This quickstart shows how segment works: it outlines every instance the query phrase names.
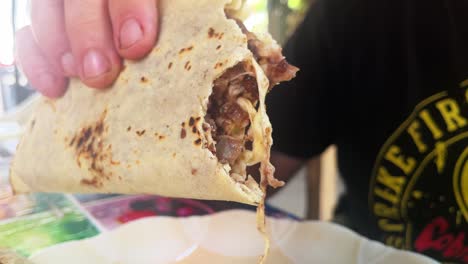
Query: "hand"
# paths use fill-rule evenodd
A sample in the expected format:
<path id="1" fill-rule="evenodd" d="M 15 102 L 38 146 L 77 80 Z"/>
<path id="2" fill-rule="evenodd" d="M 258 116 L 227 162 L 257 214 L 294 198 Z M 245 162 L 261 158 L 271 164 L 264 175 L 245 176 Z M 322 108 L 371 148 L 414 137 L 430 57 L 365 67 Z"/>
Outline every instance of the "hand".
<path id="1" fill-rule="evenodd" d="M 16 35 L 16 57 L 31 85 L 44 95 L 52 98 L 59 97 L 65 92 L 69 77 L 79 77 L 87 86 L 95 88 L 106 88 L 112 84 L 121 70 L 121 59 L 139 59 L 145 56 L 154 46 L 157 36 L 158 25 L 157 0 L 32 0 L 31 25 L 20 29 Z"/>

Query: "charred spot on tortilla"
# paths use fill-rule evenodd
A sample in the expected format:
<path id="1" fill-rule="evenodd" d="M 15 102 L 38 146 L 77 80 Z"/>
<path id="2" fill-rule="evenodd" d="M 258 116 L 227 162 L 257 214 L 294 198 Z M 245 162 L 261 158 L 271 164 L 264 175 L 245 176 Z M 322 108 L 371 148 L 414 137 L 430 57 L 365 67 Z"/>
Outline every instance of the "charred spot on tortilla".
<path id="1" fill-rule="evenodd" d="M 173 65 L 173 63 L 171 61 L 168 65 L 168 69 L 171 69 Z"/>
<path id="2" fill-rule="evenodd" d="M 181 139 L 184 139 L 186 136 L 187 135 L 186 130 L 187 129 L 183 128 L 181 130 L 181 134 L 180 135 Z"/>
<path id="3" fill-rule="evenodd" d="M 213 38 L 221 40 L 223 38 L 224 34 L 224 32 L 216 32 L 215 29 L 214 29 L 210 27 L 208 30 L 208 38 Z"/>
<path id="4" fill-rule="evenodd" d="M 127 131 L 131 131 L 132 127 L 130 126 L 128 126 L 127 129 Z"/>
<path id="5" fill-rule="evenodd" d="M 219 62 L 215 64 L 214 69 L 217 69 L 222 67 L 223 65 L 223 63 L 221 62 Z"/>
<path id="6" fill-rule="evenodd" d="M 84 142 L 85 142 L 90 138 L 91 134 L 91 128 L 85 128 L 87 129 L 82 129 L 81 133 L 78 136 L 78 141 L 76 147 L 78 149 L 82 146 Z"/>
<path id="7" fill-rule="evenodd" d="M 218 45 L 216 48 L 216 50 L 220 50 L 222 46 L 223 45 Z"/>
<path id="8" fill-rule="evenodd" d="M 74 147 L 77 165 L 81 168 L 85 166 L 94 178 L 94 179 L 82 181 L 82 184 L 98 187 L 103 179 L 109 179 L 113 172 L 104 170 L 112 161 L 111 145 L 104 147 L 105 123 L 105 118 L 108 111 L 104 111 L 98 121 L 89 125 L 82 127 L 77 134 L 75 134 L 70 143 L 70 147 Z"/>
<path id="9" fill-rule="evenodd" d="M 192 169 L 191 172 L 192 175 L 196 175 L 198 171 L 197 169 Z"/>
<path id="10" fill-rule="evenodd" d="M 34 129 L 36 122 L 35 118 L 34 120 L 33 118 L 32 121 L 30 123 L 30 131 L 32 131 Z"/>
<path id="11" fill-rule="evenodd" d="M 179 52 L 179 54 L 182 54 L 186 52 L 190 51 L 194 48 L 192 44 L 191 46 L 190 46 L 186 48 L 182 48 Z"/>
<path id="12" fill-rule="evenodd" d="M 192 127 L 195 123 L 195 119 L 192 117 L 190 117 L 189 122 L 189 126 Z"/>
<path id="13" fill-rule="evenodd" d="M 69 145 L 69 147 L 73 146 L 74 143 L 76 139 L 76 136 L 74 136 L 70 142 Z"/>
<path id="14" fill-rule="evenodd" d="M 147 83 L 148 81 L 148 79 L 144 76 L 143 75 L 140 79 L 141 82 L 143 83 Z"/>
<path id="15" fill-rule="evenodd" d="M 193 126 L 192 129 L 192 133 L 196 134 L 197 132 L 198 131 L 196 126 Z"/>
<path id="16" fill-rule="evenodd" d="M 91 157 L 93 157 L 94 158 L 96 154 L 92 151 L 94 150 L 93 147 L 94 141 L 93 141 L 89 143 L 86 148 L 86 152 L 91 153 Z"/>
<path id="17" fill-rule="evenodd" d="M 202 141 L 200 138 L 196 140 L 195 139 L 194 144 L 198 146 L 201 145 Z"/>
<path id="18" fill-rule="evenodd" d="M 216 33 L 214 29 L 210 27 L 208 31 L 208 36 L 209 38 L 213 38 L 214 37 Z"/>
<path id="19" fill-rule="evenodd" d="M 95 133 L 102 134 L 102 133 L 104 130 L 104 124 L 102 122 L 98 122 L 95 127 L 94 130 Z"/>
<path id="20" fill-rule="evenodd" d="M 188 60 L 185 64 L 184 69 L 188 70 L 188 72 L 191 68 L 191 62 L 189 61 Z"/>
<path id="21" fill-rule="evenodd" d="M 136 134 L 139 136 L 141 136 L 145 134 L 146 130 L 139 130 L 141 131 L 136 131 Z"/>
<path id="22" fill-rule="evenodd" d="M 160 141 L 161 140 L 165 139 L 165 136 L 161 135 L 159 137 Z"/>
<path id="23" fill-rule="evenodd" d="M 101 187 L 102 185 L 102 183 L 98 182 L 98 181 L 95 177 L 90 180 L 88 179 L 82 179 L 80 184 L 94 187 L 98 188 L 96 187 Z"/>

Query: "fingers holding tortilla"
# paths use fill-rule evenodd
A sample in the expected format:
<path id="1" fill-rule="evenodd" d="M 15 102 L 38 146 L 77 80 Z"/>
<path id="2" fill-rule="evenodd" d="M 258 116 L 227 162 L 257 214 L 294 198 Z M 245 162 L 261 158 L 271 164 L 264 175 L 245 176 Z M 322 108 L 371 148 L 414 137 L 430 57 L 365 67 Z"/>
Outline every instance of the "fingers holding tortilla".
<path id="1" fill-rule="evenodd" d="M 66 29 L 73 54 L 77 64 L 78 73 L 81 79 L 87 86 L 95 88 L 105 88 L 110 86 L 118 76 L 121 68 L 121 59 L 114 46 L 112 32 L 111 22 L 108 15 L 108 8 L 106 0 L 85 0 L 81 1 L 65 0 L 64 4 Z"/>
<path id="2" fill-rule="evenodd" d="M 157 37 L 158 24 L 157 1 L 153 0 L 99 0 L 95 1 L 89 0 L 80 1 L 64 0 L 33 0 L 31 17 L 32 23 L 31 28 L 19 33 L 21 41 L 18 45 L 18 57 L 26 58 L 22 62 L 25 73 L 30 81 L 37 90 L 48 97 L 60 97 L 66 89 L 67 81 L 65 77 L 72 77 L 79 76 L 87 86 L 95 88 L 107 88 L 116 80 L 121 68 L 121 57 L 128 59 L 139 59 L 147 55 L 154 45 Z"/>
<path id="3" fill-rule="evenodd" d="M 59 97 L 66 91 L 67 79 L 51 65 L 44 54 L 39 47 L 33 35 L 31 27 L 27 26 L 18 31 L 16 35 L 16 57 L 23 71 L 27 77 L 32 87 L 36 89 L 45 96 L 54 98 Z"/>
<path id="4" fill-rule="evenodd" d="M 63 1 L 51 0 L 34 0 L 30 3 L 32 4 L 31 13 L 31 25 L 35 39 L 43 54 L 49 63 L 54 69 L 56 71 L 67 76 L 76 76 L 76 72 L 74 59 L 71 53 L 65 28 L 65 22 Z"/>
<path id="5" fill-rule="evenodd" d="M 121 56 L 127 59 L 140 59 L 149 53 L 154 46 L 157 37 L 158 23 L 157 1 L 153 0 L 109 0 L 109 12 L 112 22 L 114 42 L 117 50 Z"/>
<path id="6" fill-rule="evenodd" d="M 160 0 L 162 31 L 155 49 L 143 61 L 126 61 L 126 68 L 109 89 L 104 92 L 88 89 L 81 81 L 73 79 L 65 95 L 57 101 L 43 100 L 37 105 L 19 145 L 12 163 L 10 177 L 15 193 L 38 192 L 153 194 L 164 196 L 200 199 L 235 201 L 255 205 L 260 204 L 265 194 L 254 179 L 248 175 L 247 168 L 261 163 L 262 183 L 277 187 L 283 185 L 272 177 L 274 169 L 269 163 L 272 128 L 266 113 L 265 96 L 274 84 L 294 78 L 296 69 L 287 63 L 281 53 L 281 48 L 267 33 L 261 38 L 248 31 L 242 23 L 226 17 L 225 7 L 229 0 Z M 97 38 L 111 38 L 110 44 L 114 47 L 113 36 L 95 35 L 110 25 L 94 20 L 85 20 L 73 26 L 82 25 L 73 36 L 80 35 L 87 46 L 79 56 L 91 51 L 105 52 L 105 47 L 91 46 Z M 102 11 L 86 16 L 100 18 Z M 66 1 L 65 10 L 78 7 L 68 6 Z M 75 41 L 70 40 L 76 53 Z M 193 16 L 193 14 L 208 14 L 205 16 Z M 79 2 L 86 4 L 90 0 Z"/>

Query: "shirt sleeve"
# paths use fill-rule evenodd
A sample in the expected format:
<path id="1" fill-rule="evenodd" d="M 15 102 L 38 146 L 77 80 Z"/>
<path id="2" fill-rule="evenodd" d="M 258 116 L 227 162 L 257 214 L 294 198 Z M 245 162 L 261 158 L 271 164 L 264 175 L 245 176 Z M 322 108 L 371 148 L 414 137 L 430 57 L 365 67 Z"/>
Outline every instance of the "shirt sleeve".
<path id="1" fill-rule="evenodd" d="M 341 55 L 342 42 L 339 26 L 341 20 L 340 16 L 329 3 L 334 0 L 317 0 L 309 10 L 301 25 L 297 29 L 284 47 L 284 53 L 289 63 L 299 68 L 296 78 L 289 82 L 283 83 L 273 88 L 267 97 L 268 112 L 273 128 L 273 145 L 272 149 L 297 158 L 310 158 L 324 151 L 328 146 L 334 142 L 336 134 L 336 117 L 338 116 L 337 89 L 341 84 L 338 61 Z"/>

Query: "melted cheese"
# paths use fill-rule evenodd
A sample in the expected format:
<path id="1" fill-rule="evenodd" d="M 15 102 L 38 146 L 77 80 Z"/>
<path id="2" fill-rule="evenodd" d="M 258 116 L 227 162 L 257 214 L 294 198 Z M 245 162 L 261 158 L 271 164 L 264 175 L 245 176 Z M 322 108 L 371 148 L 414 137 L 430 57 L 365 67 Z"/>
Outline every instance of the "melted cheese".
<path id="1" fill-rule="evenodd" d="M 245 112 L 246 111 L 249 115 L 251 126 L 247 134 L 253 139 L 253 148 L 251 151 L 247 149 L 244 153 L 244 160 L 248 166 L 254 165 L 260 162 L 265 159 L 267 150 L 265 149 L 264 134 L 262 123 L 262 117 L 255 109 L 252 104 L 248 99 L 244 98 L 238 98 L 237 102 Z"/>
<path id="2" fill-rule="evenodd" d="M 260 172 L 261 176 L 260 187 L 263 192 L 263 197 L 257 209 L 257 228 L 264 238 L 265 242 L 264 254 L 259 263 L 265 263 L 267 259 L 270 247 L 270 239 L 266 231 L 265 202 L 268 183 L 267 176 L 264 168 L 270 164 L 270 150 L 272 143 L 271 132 L 272 130 L 270 122 L 266 112 L 265 100 L 269 85 L 269 81 L 256 61 L 253 60 L 253 65 L 257 74 L 257 81 L 259 92 L 259 106 L 258 111 L 253 118 L 251 125 L 254 141 L 253 157 L 256 158 L 256 154 L 260 156 L 261 165 Z"/>
<path id="3" fill-rule="evenodd" d="M 261 163 L 260 173 L 261 177 L 260 184 L 260 188 L 264 194 L 257 208 L 257 228 L 264 238 L 265 242 L 264 254 L 258 263 L 265 263 L 270 247 L 270 239 L 267 234 L 266 228 L 265 205 L 265 201 L 268 182 L 268 176 L 264 173 L 268 171 L 266 167 L 271 166 L 269 159 L 270 159 L 270 150 L 272 143 L 271 132 L 272 130 L 270 122 L 266 112 L 265 100 L 269 85 L 269 82 L 262 69 L 256 61 L 252 60 L 252 64 L 255 70 L 257 79 L 257 83 L 259 94 L 259 101 L 258 112 L 248 99 L 240 97 L 237 101 L 241 108 L 248 113 L 251 125 L 247 135 L 253 140 L 253 148 L 251 151 L 245 150 L 243 154 L 243 161 L 249 166 Z"/>

